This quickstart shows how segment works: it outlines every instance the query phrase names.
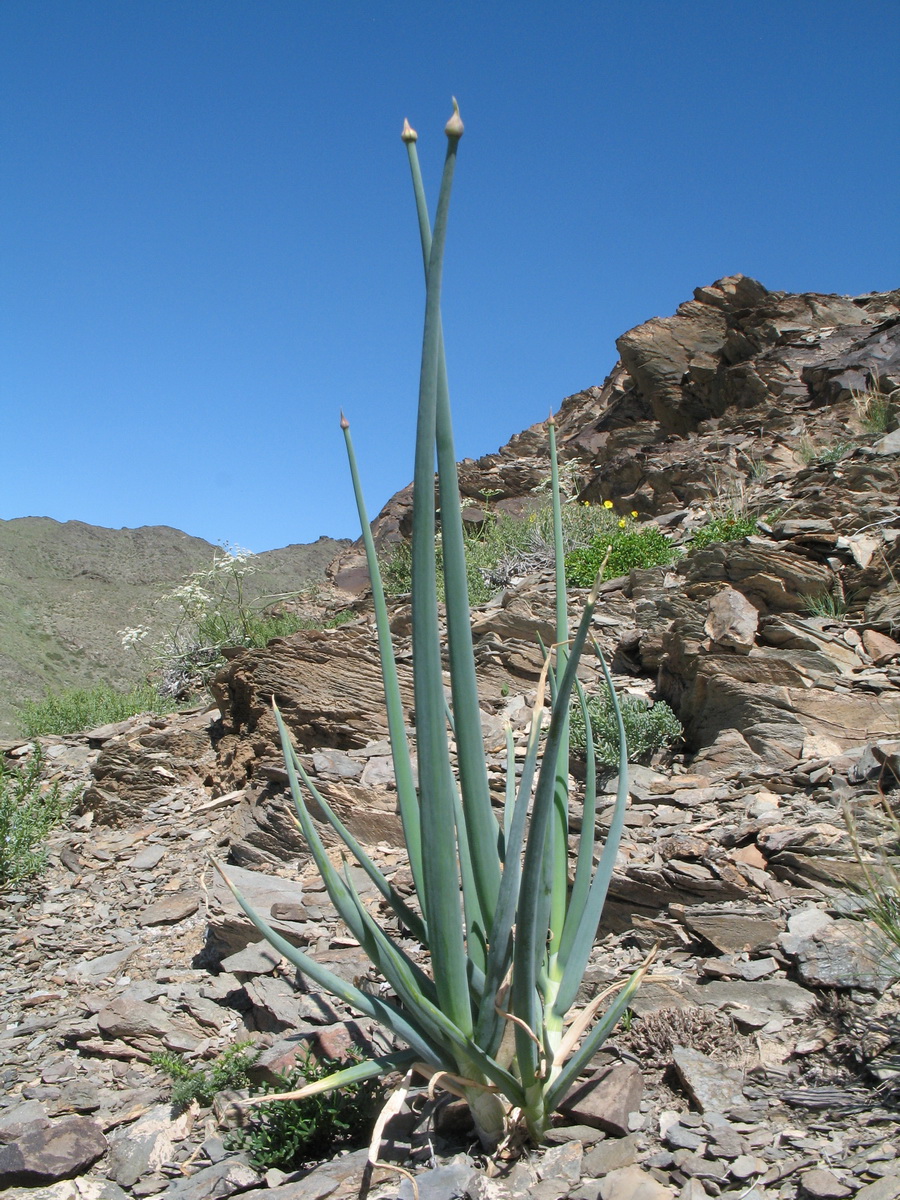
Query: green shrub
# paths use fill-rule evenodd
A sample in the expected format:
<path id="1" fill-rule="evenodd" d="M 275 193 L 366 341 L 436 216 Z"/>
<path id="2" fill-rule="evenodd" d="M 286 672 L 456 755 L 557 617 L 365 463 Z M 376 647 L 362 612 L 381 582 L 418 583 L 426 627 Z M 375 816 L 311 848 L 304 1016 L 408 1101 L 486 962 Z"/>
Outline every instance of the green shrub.
<path id="1" fill-rule="evenodd" d="M 588 547 L 574 550 L 565 556 L 566 580 L 573 587 L 590 587 L 606 558 L 606 564 L 603 570 L 603 581 L 628 574 L 631 570 L 670 565 L 678 558 L 679 552 L 667 536 L 654 524 L 638 527 L 629 521 L 621 520 L 615 532 L 595 538 Z"/>
<path id="2" fill-rule="evenodd" d="M 739 512 L 732 511 L 713 518 L 693 535 L 690 545 L 691 550 L 703 548 L 713 543 L 735 541 L 757 533 L 758 527 L 756 518 Z"/>
<path id="3" fill-rule="evenodd" d="M 475 604 L 486 602 L 503 586 L 509 574 L 553 567 L 554 555 L 552 502 L 544 500 L 525 516 L 513 516 L 502 511 L 490 513 L 480 529 L 464 531 L 464 544 L 470 601 Z M 612 503 L 608 501 L 595 505 L 586 502 L 565 504 L 561 509 L 562 544 L 566 554 L 576 553 L 605 538 L 623 547 L 622 533 L 633 529 L 634 514 L 622 520 L 612 509 Z M 387 595 L 395 596 L 410 593 L 412 570 L 411 546 L 404 542 L 392 547 L 381 559 L 382 581 Z M 437 543 L 438 598 L 444 600 L 443 555 L 440 538 Z M 646 557 L 648 544 L 653 535 L 643 531 L 641 559 Z M 660 565 L 641 561 L 636 565 Z"/>
<path id="4" fill-rule="evenodd" d="M 384 1090 L 377 1078 L 354 1085 L 292 1101 L 275 1101 L 250 1108 L 251 1120 L 249 1125 L 229 1135 L 228 1147 L 245 1150 L 252 1165 L 262 1171 L 273 1167 L 288 1171 L 298 1169 L 306 1163 L 344 1148 L 355 1148 L 367 1143 L 384 1098 Z M 290 1092 L 301 1086 L 326 1078 L 330 1074 L 360 1061 L 356 1056 L 345 1062 L 317 1060 L 308 1050 L 300 1065 L 290 1074 L 280 1076 L 278 1086 L 262 1088 L 258 1094 Z"/>
<path id="5" fill-rule="evenodd" d="M 62 735 L 79 732 L 123 720 L 139 713 L 161 713 L 171 711 L 175 707 L 171 700 L 163 699 L 151 684 L 139 685 L 128 691 L 119 691 L 106 684 L 100 684 L 90 689 L 71 689 L 38 701 L 25 701 L 20 711 L 20 719 L 26 737 L 30 738 L 49 734 Z"/>
<path id="6" fill-rule="evenodd" d="M 684 729 L 672 709 L 665 702 L 659 701 L 651 705 L 642 698 L 625 693 L 618 699 L 625 730 L 629 762 L 647 762 L 656 751 L 672 746 L 681 736 Z M 619 748 L 618 740 L 619 736 L 615 711 L 609 689 L 605 688 L 600 692 L 587 698 L 587 705 L 597 760 L 613 768 L 618 764 Z M 586 746 L 586 726 L 580 703 L 576 700 L 572 704 L 570 718 L 572 749 L 584 752 Z"/>
<path id="7" fill-rule="evenodd" d="M 36 746 L 28 762 L 21 766 L 10 766 L 0 758 L 0 887 L 19 884 L 41 872 L 46 862 L 47 852 L 42 843 L 47 834 L 61 821 L 73 799 L 73 794 L 62 795 L 60 784 L 42 785 L 41 776 L 44 760 L 40 747 Z"/>
<path id="8" fill-rule="evenodd" d="M 171 1103 L 181 1110 L 196 1100 L 202 1107 L 211 1105 L 214 1097 L 219 1091 L 245 1088 L 250 1084 L 249 1072 L 259 1056 L 262 1048 L 244 1040 L 229 1047 L 212 1063 L 192 1063 L 180 1055 L 172 1052 L 159 1052 L 151 1055 L 151 1063 L 172 1079 Z"/>
<path id="9" fill-rule="evenodd" d="M 464 534 L 464 543 L 467 577 L 471 602 L 475 604 L 486 602 L 498 589 L 489 577 L 502 563 L 526 557 L 539 551 L 542 544 L 542 537 L 535 513 L 525 518 L 513 516 L 504 512 L 490 513 L 482 526 L 477 530 L 467 529 Z M 383 586 L 387 595 L 395 596 L 410 593 L 412 578 L 412 556 L 410 544 L 404 542 L 396 545 L 383 557 L 381 565 Z M 443 547 L 439 537 L 436 545 L 438 598 L 444 600 Z"/>

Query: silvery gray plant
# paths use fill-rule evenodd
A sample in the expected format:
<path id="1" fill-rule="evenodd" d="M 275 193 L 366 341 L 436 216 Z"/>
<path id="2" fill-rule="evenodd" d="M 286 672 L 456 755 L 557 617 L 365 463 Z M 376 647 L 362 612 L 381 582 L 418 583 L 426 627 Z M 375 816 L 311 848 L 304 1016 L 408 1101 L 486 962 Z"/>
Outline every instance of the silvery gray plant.
<path id="1" fill-rule="evenodd" d="M 546 654 L 520 775 L 516 778 L 513 734 L 507 733 L 507 783 L 502 813 L 491 805 L 473 651 L 462 523 L 441 320 L 442 268 L 452 181 L 463 127 L 456 102 L 445 131 L 448 143 L 433 231 L 430 222 L 413 129 L 405 122 L 402 135 L 410 161 L 426 281 L 426 299 L 415 458 L 412 548 L 412 645 L 418 786 L 413 771 L 382 583 L 347 420 L 341 418 L 371 580 L 399 807 L 416 899 L 404 900 L 337 816 L 305 770 L 277 708 L 275 712 L 298 820 L 335 908 L 392 991 L 390 996 L 371 995 L 332 973 L 276 933 L 229 883 L 245 913 L 270 943 L 315 984 L 384 1026 L 404 1048 L 353 1066 L 294 1094 L 300 1096 L 391 1072 L 412 1070 L 467 1099 L 482 1143 L 493 1148 L 518 1125 L 537 1143 L 543 1140 L 558 1105 L 619 1021 L 650 962 L 579 1010 L 572 1011 L 596 937 L 621 837 L 627 799 L 627 752 L 618 703 L 619 783 L 609 831 L 596 868 L 593 861 L 597 790 L 593 746 L 588 738 L 586 784 L 578 803 L 581 834 L 571 887 L 568 878 L 570 788 L 568 710 L 574 692 L 588 723 L 585 697 L 576 676 L 597 599 L 596 582 L 574 634 L 568 632 L 555 428 L 549 424 L 556 563 L 556 645 Z M 423 970 L 365 908 L 347 870 L 334 866 L 305 804 L 309 795 L 390 906 L 398 922 L 429 951 L 430 971 Z M 440 506 L 451 705 L 445 699 L 436 579 L 435 455 Z M 547 685 L 552 697 L 549 725 L 543 729 Z M 595 643 L 605 679 L 615 697 L 608 669 Z M 450 735 L 456 742 L 456 768 L 451 757 Z"/>

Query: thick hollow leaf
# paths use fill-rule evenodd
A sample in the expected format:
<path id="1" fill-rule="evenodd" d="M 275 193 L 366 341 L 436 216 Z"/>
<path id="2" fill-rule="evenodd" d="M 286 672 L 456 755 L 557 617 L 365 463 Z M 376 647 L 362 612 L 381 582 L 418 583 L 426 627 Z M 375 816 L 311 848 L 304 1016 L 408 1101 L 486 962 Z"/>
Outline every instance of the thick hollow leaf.
<path id="1" fill-rule="evenodd" d="M 424 900 L 435 981 L 442 1009 L 461 1030 L 471 1034 L 472 1020 L 468 994 L 462 913 L 459 898 L 459 869 L 456 854 L 448 854 L 447 837 L 455 825 L 454 788 L 444 712 L 443 676 L 436 593 L 434 478 L 437 390 L 441 340 L 440 305 L 443 254 L 457 140 L 449 140 L 427 272 L 425 325 L 421 365 L 415 463 L 412 556 L 412 640 L 421 826 Z"/>
<path id="2" fill-rule="evenodd" d="M 390 740 L 399 808 L 410 865 L 418 896 L 424 895 L 421 865 L 421 836 L 418 801 L 413 775 L 385 596 L 377 555 L 367 514 L 348 422 L 342 421 L 346 446 L 372 590 Z"/>
<path id="3" fill-rule="evenodd" d="M 240 1102 L 241 1107 L 258 1106 L 278 1101 L 297 1101 L 330 1091 L 352 1086 L 394 1071 L 404 1070 L 417 1061 L 417 1055 L 413 1050 L 407 1050 L 367 1060 L 339 1070 L 323 1078 L 308 1084 L 297 1090 L 285 1093 L 274 1093 L 250 1098 Z"/>
<path id="4" fill-rule="evenodd" d="M 424 1059 L 446 1069 L 454 1069 L 454 1061 L 417 1026 L 414 1019 L 392 1004 L 361 990 L 322 966 L 276 932 L 246 900 L 229 878 L 223 865 L 213 859 L 215 866 L 249 919 L 272 946 L 299 970 L 319 986 L 363 1014 L 376 1020 L 404 1041 Z"/>
<path id="5" fill-rule="evenodd" d="M 302 829 L 301 809 L 306 812 L 305 805 L 297 783 L 299 777 L 331 825 L 339 835 L 350 852 L 391 906 L 399 921 L 408 928 L 413 936 L 423 944 L 427 944 L 427 928 L 422 919 L 403 899 L 390 884 L 376 865 L 340 819 L 307 773 L 297 753 L 277 706 L 273 704 L 273 710 L 278 728 L 293 798 Z"/>
<path id="6" fill-rule="evenodd" d="M 592 1028 L 579 1049 L 567 1062 L 546 1092 L 545 1101 L 549 1112 L 554 1111 L 574 1082 L 600 1048 L 621 1018 L 649 969 L 653 955 L 651 955 L 631 977 L 614 1002 L 604 1014 L 603 1018 Z"/>
<path id="7" fill-rule="evenodd" d="M 562 980 L 553 1005 L 554 1016 L 561 1019 L 574 1001 L 590 955 L 610 884 L 623 832 L 628 796 L 627 748 L 621 711 L 610 673 L 599 645 L 594 641 L 594 649 L 598 656 L 611 697 L 619 729 L 619 770 L 616 800 L 605 845 L 585 903 L 580 912 L 572 905 L 559 959 L 563 966 Z M 593 828 L 587 833 L 583 828 L 582 837 L 593 836 Z"/>
<path id="8" fill-rule="evenodd" d="M 596 602 L 596 587 L 588 597 L 558 689 L 557 701 L 547 734 L 542 765 L 538 778 L 525 852 L 519 909 L 517 914 L 512 993 L 512 1009 L 525 1028 L 535 1030 L 539 1022 L 537 982 L 546 944 L 547 926 L 543 917 L 549 905 L 547 890 L 546 855 L 560 746 L 567 724 L 566 710 Z M 535 1046 L 523 1027 L 517 1026 L 516 1039 L 518 1058 L 523 1080 L 537 1078 L 539 1065 Z"/>

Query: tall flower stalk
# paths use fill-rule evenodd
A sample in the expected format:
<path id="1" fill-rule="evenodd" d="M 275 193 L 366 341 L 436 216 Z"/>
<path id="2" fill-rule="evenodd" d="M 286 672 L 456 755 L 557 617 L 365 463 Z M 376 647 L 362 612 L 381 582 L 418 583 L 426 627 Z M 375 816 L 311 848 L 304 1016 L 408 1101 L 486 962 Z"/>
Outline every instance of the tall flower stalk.
<path id="1" fill-rule="evenodd" d="M 430 223 L 414 132 L 406 122 L 402 134 L 409 156 L 425 274 L 426 296 L 415 459 L 412 553 L 412 641 L 418 787 L 414 782 L 384 593 L 347 420 L 341 419 L 371 579 L 399 807 L 417 900 L 402 899 L 327 803 L 306 772 L 276 707 L 276 716 L 298 819 L 335 908 L 392 990 L 392 997 L 372 996 L 336 976 L 280 937 L 232 886 L 240 905 L 269 942 L 316 984 L 387 1027 L 406 1048 L 349 1068 L 296 1093 L 297 1097 L 398 1069 L 412 1069 L 467 1099 L 483 1144 L 493 1147 L 519 1122 L 536 1143 L 544 1139 L 554 1110 L 617 1023 L 650 963 L 578 1011 L 571 1011 L 594 944 L 622 832 L 627 796 L 627 753 L 617 702 L 620 782 L 607 839 L 595 869 L 596 768 L 590 741 L 573 886 L 568 886 L 570 788 L 568 709 L 574 692 L 587 720 L 586 703 L 576 672 L 587 641 L 597 597 L 596 583 L 573 635 L 568 632 L 555 426 L 549 422 L 556 559 L 557 632 L 537 689 L 521 774 L 517 782 L 513 737 L 507 734 L 507 788 L 502 813 L 492 807 L 477 691 L 462 525 L 441 320 L 441 282 L 452 182 L 463 127 L 455 100 L 434 224 Z M 430 972 L 425 972 L 369 913 L 354 887 L 348 870 L 334 867 L 305 805 L 309 794 L 390 905 L 397 920 L 429 950 Z M 435 458 L 440 502 L 451 704 L 449 714 L 444 688 L 436 576 Z M 598 646 L 593 645 L 614 698 L 612 681 Z M 552 698 L 549 726 L 543 731 L 547 688 Z M 451 757 L 450 733 L 456 742 L 456 764 Z"/>

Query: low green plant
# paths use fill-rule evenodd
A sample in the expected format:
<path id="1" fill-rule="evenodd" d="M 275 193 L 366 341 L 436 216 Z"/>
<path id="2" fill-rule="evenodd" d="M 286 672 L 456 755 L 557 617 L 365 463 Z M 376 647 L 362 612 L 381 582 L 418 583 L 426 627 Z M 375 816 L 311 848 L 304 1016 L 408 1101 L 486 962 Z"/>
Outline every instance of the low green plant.
<path id="1" fill-rule="evenodd" d="M 511 574 L 552 567 L 554 559 L 554 521 L 552 500 L 541 497 L 529 513 L 519 517 L 500 511 L 489 512 L 480 528 L 465 530 L 463 534 L 470 602 L 478 604 L 486 602 L 500 589 Z M 566 554 L 587 548 L 595 541 L 612 540 L 622 546 L 622 529 L 633 529 L 636 512 L 624 519 L 614 512 L 610 501 L 597 504 L 572 500 L 561 507 L 562 545 Z M 412 568 L 411 548 L 408 543 L 399 543 L 383 555 L 380 566 L 386 594 L 390 596 L 408 594 L 411 588 Z M 444 600 L 444 585 L 442 543 L 439 534 L 437 546 L 438 598 Z M 645 542 L 654 536 L 655 529 L 643 536 Z M 534 490 L 542 494 L 546 491 L 542 487 Z"/>
<path id="2" fill-rule="evenodd" d="M 118 690 L 106 684 L 100 684 L 88 689 L 73 689 L 50 695 L 39 701 L 24 701 L 20 711 L 20 721 L 26 737 L 31 738 L 50 734 L 63 735 L 79 732 L 119 721 L 140 713 L 160 713 L 172 711 L 176 707 L 171 699 L 164 699 L 152 684 L 140 684 L 126 691 Z"/>
<path id="3" fill-rule="evenodd" d="M 501 812 L 493 809 L 475 668 L 465 550 L 440 313 L 442 266 L 452 177 L 462 128 L 455 102 L 433 232 L 416 154 L 416 134 L 405 124 L 403 134 L 410 160 L 426 281 L 426 299 L 415 458 L 411 573 L 412 657 L 417 775 L 415 779 L 384 591 L 347 420 L 341 418 L 371 580 L 399 810 L 414 887 L 410 900 L 395 890 L 311 780 L 276 707 L 275 715 L 298 819 L 333 905 L 388 987 L 374 992 L 349 983 L 279 935 L 230 883 L 239 905 L 267 940 L 315 984 L 382 1025 L 405 1047 L 332 1074 L 289 1095 L 297 1099 L 399 1070 L 417 1073 L 467 1099 L 482 1144 L 492 1148 L 520 1122 L 534 1141 L 544 1140 L 553 1112 L 621 1018 L 653 957 L 597 995 L 584 1009 L 572 1011 L 592 952 L 623 830 L 628 788 L 625 734 L 619 713 L 619 783 L 607 837 L 596 866 L 593 834 L 598 792 L 590 777 L 576 804 L 580 832 L 571 889 L 569 885 L 569 708 L 598 597 L 592 588 L 576 631 L 568 631 L 555 427 L 549 423 L 556 589 L 556 639 L 539 680 L 524 757 L 518 762 L 512 732 L 508 733 L 506 801 Z M 358 894 L 349 870 L 337 867 L 306 805 L 309 796 L 386 901 L 397 921 L 428 952 L 424 961 L 376 919 Z M 445 691 L 436 563 L 435 455 L 437 460 L 450 694 Z M 543 720 L 548 682 L 553 705 L 546 731 Z M 595 644 L 604 678 L 613 686 L 605 661 Z"/>
<path id="4" fill-rule="evenodd" d="M 840 461 L 856 448 L 856 442 L 841 440 L 829 445 L 816 444 L 808 435 L 803 435 L 800 440 L 798 451 L 802 462 L 807 466 L 835 464 Z"/>
<path id="5" fill-rule="evenodd" d="M 690 550 L 700 549 L 714 543 L 735 541 L 757 533 L 758 527 L 756 518 L 745 513 L 732 510 L 713 517 L 692 536 Z"/>
<path id="6" fill-rule="evenodd" d="M 379 1080 L 369 1079 L 357 1084 L 351 1084 L 330 1092 L 319 1092 L 297 1100 L 275 1100 L 254 1107 L 248 1124 L 228 1135 L 227 1148 L 245 1150 L 251 1164 L 260 1171 L 276 1168 L 287 1171 L 297 1170 L 307 1163 L 345 1148 L 355 1148 L 367 1143 L 384 1098 L 384 1090 Z M 264 1087 L 257 1095 L 290 1093 L 302 1086 L 312 1085 L 359 1062 L 358 1055 L 342 1062 L 327 1059 L 317 1060 L 308 1050 L 294 1071 L 278 1077 L 278 1085 Z"/>
<path id="7" fill-rule="evenodd" d="M 646 700 L 626 693 L 618 698 L 628 751 L 628 762 L 647 762 L 655 752 L 674 745 L 683 734 L 683 727 L 669 705 L 661 700 L 651 704 Z M 600 692 L 588 697 L 584 707 L 579 703 L 574 703 L 570 714 L 571 744 L 573 750 L 583 752 L 587 749 L 586 716 L 592 730 L 594 750 L 597 760 L 607 766 L 614 767 L 618 765 L 618 723 L 612 692 L 605 686 Z"/>
<path id="8" fill-rule="evenodd" d="M 679 550 L 659 527 L 652 524 L 638 526 L 632 518 L 618 518 L 615 531 L 595 537 L 589 546 L 571 551 L 565 557 L 566 583 L 576 587 L 590 587 L 601 570 L 603 581 L 625 575 L 632 570 L 671 565 L 679 556 Z"/>
<path id="9" fill-rule="evenodd" d="M 467 579 L 471 602 L 476 604 L 486 602 L 499 589 L 491 581 L 491 575 L 502 562 L 522 557 L 534 552 L 536 548 L 534 524 L 527 519 L 514 517 L 504 512 L 491 512 L 480 528 L 463 532 Z M 412 584 L 412 552 L 409 543 L 399 543 L 383 556 L 381 564 L 382 580 L 387 595 L 394 596 L 410 593 Z M 445 593 L 442 537 L 438 534 L 436 548 L 437 593 L 440 601 L 445 600 Z"/>
<path id="10" fill-rule="evenodd" d="M 240 1041 L 225 1049 L 216 1059 L 209 1063 L 194 1063 L 175 1053 L 165 1051 L 151 1054 L 151 1062 L 173 1081 L 170 1096 L 172 1104 L 181 1110 L 196 1101 L 202 1106 L 209 1106 L 218 1092 L 225 1090 L 235 1090 L 247 1087 L 250 1081 L 249 1072 L 260 1055 L 261 1047 L 248 1041 Z"/>
<path id="11" fill-rule="evenodd" d="M 46 864 L 47 850 L 43 842 L 52 829 L 61 822 L 74 798 L 74 793 L 64 794 L 58 781 L 50 784 L 42 782 L 44 757 L 39 745 L 35 745 L 28 761 L 21 766 L 11 765 L 0 757 L 0 887 L 18 885 L 40 873 Z"/>

